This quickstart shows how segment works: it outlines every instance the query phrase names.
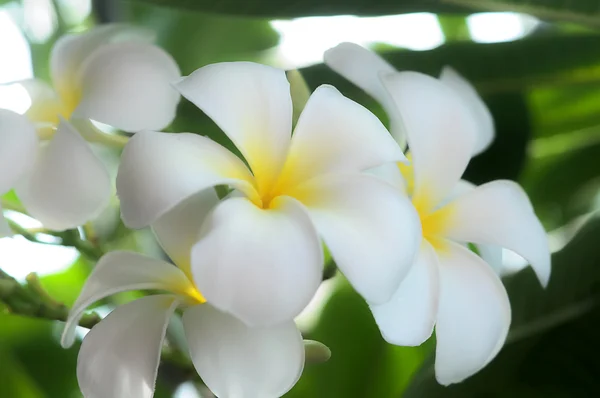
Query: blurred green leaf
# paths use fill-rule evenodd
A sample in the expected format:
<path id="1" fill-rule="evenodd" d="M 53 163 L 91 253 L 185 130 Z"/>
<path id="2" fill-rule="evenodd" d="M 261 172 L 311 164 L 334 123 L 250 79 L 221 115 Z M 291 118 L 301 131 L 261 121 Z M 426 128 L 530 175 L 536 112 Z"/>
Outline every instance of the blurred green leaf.
<path id="1" fill-rule="evenodd" d="M 45 394 L 39 388 L 36 384 L 35 380 L 30 377 L 20 363 L 9 351 L 5 351 L 5 348 L 0 347 L 0 396 L 5 397 L 32 398 L 44 398 Z"/>
<path id="2" fill-rule="evenodd" d="M 68 269 L 62 272 L 45 276 L 40 278 L 41 283 L 50 296 L 54 299 L 70 307 L 76 300 L 87 277 L 91 271 L 92 266 L 85 256 L 80 256 Z"/>
<path id="3" fill-rule="evenodd" d="M 283 2 L 275 3 L 271 0 L 255 0 L 251 1 L 237 0 L 203 1 L 191 0 L 137 0 L 164 6 L 219 13 L 246 15 L 256 15 L 274 17 L 296 17 L 316 15 L 337 15 L 344 14 L 367 15 L 396 14 L 415 12 L 439 12 L 511 11 L 531 14 L 543 19 L 561 20 L 596 26 L 600 25 L 600 15 L 598 11 L 598 4 L 595 0 L 561 1 L 527 0 L 290 0 Z"/>
<path id="4" fill-rule="evenodd" d="M 394 391 L 401 391 L 407 382 L 429 352 L 429 345 L 417 348 L 394 347 L 383 340 L 366 303 L 341 276 L 335 291 L 323 309 L 318 325 L 311 333 L 305 333 L 305 338 L 317 340 L 328 346 L 332 351 L 331 359 L 325 363 L 306 367 L 304 373 L 299 382 L 286 396 L 291 398 L 298 397 L 326 397 L 330 398 L 365 397 L 392 398 Z"/>
<path id="5" fill-rule="evenodd" d="M 597 357 L 600 345 L 597 334 L 600 327 L 600 253 L 598 249 L 598 237 L 600 233 L 600 218 L 592 218 L 565 248 L 553 256 L 553 269 L 550 282 L 546 290 L 541 288 L 530 268 L 525 269 L 504 281 L 511 300 L 513 322 L 507 344 L 496 358 L 481 372 L 462 383 L 445 388 L 438 385 L 433 377 L 432 361 L 421 370 L 404 397 L 452 398 L 487 397 L 591 397 L 600 395 L 600 383 L 597 377 L 600 367 Z"/>

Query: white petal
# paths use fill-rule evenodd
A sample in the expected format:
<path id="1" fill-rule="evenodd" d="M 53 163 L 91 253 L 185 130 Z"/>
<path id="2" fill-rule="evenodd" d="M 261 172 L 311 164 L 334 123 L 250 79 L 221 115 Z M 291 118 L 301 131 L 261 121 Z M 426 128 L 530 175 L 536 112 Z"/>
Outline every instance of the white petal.
<path id="1" fill-rule="evenodd" d="M 402 125 L 398 111 L 392 99 L 379 78 L 380 74 L 391 73 L 396 71 L 394 67 L 377 54 L 365 48 L 353 43 L 340 43 L 339 45 L 326 51 L 324 55 L 324 62 L 332 69 L 362 89 L 380 103 L 386 112 L 390 120 L 390 131 L 400 145 L 404 146 L 406 142 L 405 134 L 402 129 Z"/>
<path id="2" fill-rule="evenodd" d="M 319 178 L 305 184 L 296 196 L 308 209 L 313 220 L 338 266 L 355 289 L 368 301 L 375 304 L 381 304 L 389 301 L 412 265 L 421 240 L 421 229 L 418 216 L 408 198 L 389 185 L 372 176 L 364 175 L 345 175 Z"/>
<path id="3" fill-rule="evenodd" d="M 54 46 L 50 56 L 50 69 L 53 82 L 62 98 L 68 100 L 79 88 L 80 69 L 84 61 L 96 50 L 101 46 L 108 43 L 128 41 L 139 42 L 152 42 L 155 34 L 146 29 L 124 24 L 108 24 L 96 27 L 82 34 L 69 34 L 61 36 Z"/>
<path id="4" fill-rule="evenodd" d="M 199 69 L 175 85 L 181 94 L 197 106 L 213 120 L 229 137 L 247 160 L 262 189 L 266 189 L 273 183 L 285 160 L 291 135 L 292 117 L 292 103 L 289 84 L 284 71 L 267 66 L 248 62 L 229 62 L 212 64 Z"/>
<path id="5" fill-rule="evenodd" d="M 446 385 L 459 382 L 479 371 L 494 358 L 501 348 L 506 338 L 511 320 L 511 311 L 507 293 L 499 278 L 487 264 L 473 253 L 457 244 L 449 243 L 448 251 L 438 252 L 440 279 L 440 297 L 436 333 L 437 340 L 435 370 L 439 384 Z"/>
<path id="6" fill-rule="evenodd" d="M 161 246 L 173 261 L 175 264 L 191 276 L 190 264 L 191 250 L 194 244 L 199 240 L 200 234 L 200 228 L 210 211 L 216 206 L 219 201 L 218 197 L 214 189 L 210 188 L 198 193 L 188 198 L 179 204 L 174 208 L 160 217 L 156 222 L 152 224 L 152 228 L 156 235 Z"/>
<path id="7" fill-rule="evenodd" d="M 367 109 L 340 94 L 334 87 L 323 85 L 316 89 L 308 101 L 299 119 L 293 136 L 289 155 L 282 175 L 289 183 L 297 183 L 326 174 L 358 172 L 390 162 L 407 161 L 402 151 L 379 120 Z"/>
<path id="8" fill-rule="evenodd" d="M 87 398 L 153 398 L 155 384 L 162 345 L 169 320 L 178 304 L 174 296 L 164 295 L 146 296 L 117 308 L 91 330 L 84 339 L 80 349 L 77 364 L 77 377 L 82 394 Z"/>
<path id="9" fill-rule="evenodd" d="M 323 254 L 319 238 L 309 218 L 293 199 L 283 197 L 277 200 L 275 207 L 267 210 L 260 209 L 245 198 L 230 198 L 219 204 L 206 220 L 203 227 L 202 238 L 192 249 L 192 272 L 197 286 L 209 302 L 220 310 L 233 314 L 249 325 L 272 325 L 292 319 L 300 313 L 312 298 L 322 279 Z"/>
<path id="10" fill-rule="evenodd" d="M 530 263 L 537 275 L 542 285 L 546 286 L 550 276 L 550 255 L 547 237 L 543 227 L 538 219 L 526 194 L 520 186 L 512 181 L 498 180 L 480 186 L 468 193 L 459 197 L 449 205 L 454 222 L 450 223 L 447 235 L 452 238 L 460 241 L 495 245 L 512 250 L 523 257 Z"/>
<path id="11" fill-rule="evenodd" d="M 402 72 L 383 76 L 383 82 L 397 105 L 405 127 L 414 168 L 414 190 L 413 201 L 426 210 L 431 209 L 448 196 L 463 173 L 470 159 L 477 136 L 477 125 L 471 113 L 452 89 L 437 79 L 415 72 Z"/>
<path id="12" fill-rule="evenodd" d="M 466 107 L 470 110 L 478 125 L 478 131 L 476 143 L 473 152 L 474 156 L 486 150 L 491 144 L 495 137 L 495 131 L 493 118 L 489 109 L 472 85 L 466 79 L 456 72 L 453 68 L 447 66 L 443 68 L 440 76 L 440 80 L 453 89 L 462 99 Z"/>
<path id="13" fill-rule="evenodd" d="M 431 336 L 436 321 L 439 295 L 438 270 L 438 261 L 434 250 L 427 242 L 423 242 L 415 262 L 407 276 L 402 282 L 390 301 L 380 305 L 369 305 L 382 334 L 387 342 L 401 346 L 417 346 L 421 344 Z"/>
<path id="14" fill-rule="evenodd" d="M 248 169 L 240 159 L 218 144 L 205 137 L 187 133 L 172 134 L 144 131 L 134 136 L 128 143 L 123 151 L 117 179 L 117 191 L 121 201 L 121 212 L 124 223 L 131 228 L 140 228 L 155 222 L 160 216 L 186 198 L 199 191 L 220 184 L 234 185 L 238 190 L 253 191 L 251 184 L 252 177 Z"/>
<path id="15" fill-rule="evenodd" d="M 5 218 L 3 214 L 1 204 L 0 206 L 0 238 L 2 238 L 12 236 L 12 231 Z"/>
<path id="16" fill-rule="evenodd" d="M 407 183 L 399 168 L 397 163 L 387 163 L 364 171 L 365 175 L 366 174 L 372 175 L 388 183 L 401 192 L 405 194 L 407 193 Z"/>
<path id="17" fill-rule="evenodd" d="M 52 126 L 58 125 L 60 116 L 68 116 L 64 114 L 65 109 L 54 89 L 44 81 L 39 79 L 29 79 L 18 83 L 27 91 L 31 101 L 31 105 L 25 114 L 28 119 L 36 123 Z"/>
<path id="18" fill-rule="evenodd" d="M 78 298 L 74 304 L 67 320 L 61 340 L 61 346 L 66 347 L 72 346 L 75 336 L 75 329 L 84 311 L 95 302 L 114 294 L 125 291 L 151 289 L 171 291 L 177 293 L 185 292 L 192 287 L 191 283 L 177 267 L 159 260 L 152 259 L 137 253 L 121 251 L 112 251 L 101 258 L 88 278 Z"/>
<path id="19" fill-rule="evenodd" d="M 25 117 L 9 110 L 0 109 L 0 171 L 0 194 L 3 194 L 12 189 L 19 179 L 30 170 L 34 163 L 38 147 L 38 141 L 35 129 L 32 123 Z"/>
<path id="20" fill-rule="evenodd" d="M 202 379 L 215 395 L 223 398 L 244 397 L 279 397 L 286 393 L 296 382 L 300 376 L 304 365 L 304 348 L 302 338 L 294 323 L 290 321 L 275 326 L 263 328 L 251 328 L 232 316 L 221 312 L 209 305 L 194 306 L 184 312 L 183 320 L 193 362 Z"/>
<path id="21" fill-rule="evenodd" d="M 103 46 L 89 56 L 81 68 L 82 97 L 79 105 L 74 113 L 74 117 L 87 118 L 111 125 L 120 129 L 133 132 L 145 129 L 159 130 L 169 125 L 175 116 L 176 108 L 180 98 L 178 93 L 170 84 L 180 78 L 180 70 L 171 56 L 159 47 L 144 43 L 116 43 Z"/>
<path id="22" fill-rule="evenodd" d="M 73 228 L 97 217 L 108 203 L 111 192 L 111 183 L 108 172 L 103 164 L 85 141 L 72 126 L 63 120 L 60 124 L 53 138 L 40 150 L 34 166 L 31 171 L 15 188 L 17 194 L 30 215 L 42 222 L 45 227 L 55 230 L 61 230 Z"/>
<path id="23" fill-rule="evenodd" d="M 476 246 L 480 256 L 484 261 L 490 265 L 497 275 L 502 276 L 504 271 L 503 260 L 503 248 L 495 245 L 483 244 L 478 244 Z"/>

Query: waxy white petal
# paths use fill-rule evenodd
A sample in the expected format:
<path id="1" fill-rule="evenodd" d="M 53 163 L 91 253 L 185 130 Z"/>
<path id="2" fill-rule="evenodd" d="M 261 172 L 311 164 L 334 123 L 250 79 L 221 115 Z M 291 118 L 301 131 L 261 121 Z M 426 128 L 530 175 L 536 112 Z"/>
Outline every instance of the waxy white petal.
<path id="1" fill-rule="evenodd" d="M 404 194 L 408 193 L 407 192 L 407 183 L 399 168 L 397 163 L 387 163 L 380 166 L 366 170 L 365 173 L 366 174 L 372 175 L 386 182 Z"/>
<path id="2" fill-rule="evenodd" d="M 392 296 L 412 265 L 421 240 L 421 229 L 418 216 L 409 200 L 391 186 L 374 177 L 366 175 L 335 175 L 311 180 L 295 193 L 295 197 L 307 207 L 312 219 L 340 269 L 355 289 L 369 302 L 379 304 L 387 302 Z"/>
<path id="3" fill-rule="evenodd" d="M 63 100 L 69 100 L 80 88 L 80 69 L 85 60 L 102 45 L 113 42 L 152 42 L 155 36 L 153 32 L 146 29 L 125 24 L 109 24 L 96 27 L 82 34 L 69 34 L 61 36 L 52 49 L 50 57 L 50 70 L 53 83 Z"/>
<path id="4" fill-rule="evenodd" d="M 276 68 L 249 62 L 228 62 L 212 64 L 201 68 L 179 82 L 175 86 L 183 96 L 196 105 L 214 121 L 228 136 L 244 156 L 262 188 L 269 187 L 277 176 L 285 160 L 291 136 L 292 116 L 292 103 L 289 84 L 284 71 Z"/>
<path id="5" fill-rule="evenodd" d="M 382 334 L 387 342 L 401 346 L 418 346 L 428 339 L 432 334 L 437 315 L 439 292 L 438 260 L 433 248 L 427 242 L 423 242 L 415 262 L 410 271 L 390 300 L 386 303 L 379 305 L 369 305 Z"/>
<path id="6" fill-rule="evenodd" d="M 494 245 L 484 244 L 477 244 L 476 247 L 478 251 L 480 256 L 486 263 L 490 265 L 497 275 L 502 276 L 504 272 L 503 257 L 503 251 L 502 247 Z"/>
<path id="7" fill-rule="evenodd" d="M 254 191 L 251 185 L 252 175 L 242 161 L 225 148 L 205 137 L 188 133 L 173 134 L 145 131 L 131 138 L 123 151 L 117 179 L 117 192 L 120 198 L 122 219 L 129 228 L 141 228 L 154 222 L 163 214 L 188 197 L 201 190 L 221 184 L 231 185 L 247 192 Z"/>
<path id="8" fill-rule="evenodd" d="M 459 382 L 479 371 L 494 358 L 501 348 L 506 338 L 511 320 L 511 309 L 506 291 L 499 278 L 487 264 L 476 255 L 460 245 L 449 242 L 447 250 L 438 253 L 440 280 L 440 297 L 436 330 L 437 341 L 435 367 L 436 377 L 440 384 L 445 385 Z"/>
<path id="9" fill-rule="evenodd" d="M 478 125 L 477 136 L 477 140 L 473 150 L 473 156 L 485 151 L 491 144 L 495 136 L 494 122 L 490 111 L 471 83 L 455 71 L 453 68 L 447 66 L 443 68 L 440 76 L 440 80 L 453 89 L 460 97 L 466 106 L 471 112 Z"/>
<path id="10" fill-rule="evenodd" d="M 54 89 L 44 81 L 39 79 L 29 79 L 18 83 L 27 91 L 31 101 L 31 105 L 25 114 L 29 120 L 38 125 L 53 127 L 59 124 L 60 116 L 67 116 L 63 114 L 65 109 L 60 99 Z"/>
<path id="11" fill-rule="evenodd" d="M 188 198 L 180 203 L 174 208 L 161 216 L 156 222 L 152 224 L 152 228 L 161 246 L 173 261 L 176 264 L 187 273 L 191 276 L 190 264 L 191 250 L 194 244 L 199 240 L 200 234 L 200 229 L 205 219 L 211 210 L 216 206 L 219 201 L 218 197 L 214 189 L 208 188 Z"/>
<path id="12" fill-rule="evenodd" d="M 156 379 L 162 345 L 169 320 L 178 304 L 174 296 L 164 295 L 154 295 L 142 298 L 118 307 L 90 331 L 83 340 L 77 362 L 77 377 L 82 394 L 87 398 L 153 398 Z"/>
<path id="13" fill-rule="evenodd" d="M 16 193 L 31 216 L 41 221 L 45 227 L 55 230 L 62 230 L 76 227 L 98 216 L 107 204 L 111 193 L 111 183 L 108 172 L 102 162 L 93 152 L 86 142 L 72 126 L 63 120 L 59 125 L 54 137 L 40 149 L 33 167 L 30 171 L 15 187 Z"/>
<path id="14" fill-rule="evenodd" d="M 0 171 L 0 195 L 5 193 L 14 187 L 18 180 L 22 178 L 31 168 L 34 164 L 38 148 L 38 140 L 34 126 L 27 118 L 14 112 L 8 110 L 0 109 Z"/>
<path id="15" fill-rule="evenodd" d="M 194 287 L 181 270 L 174 266 L 163 261 L 149 258 L 137 253 L 121 251 L 112 251 L 101 258 L 88 278 L 78 298 L 74 304 L 67 320 L 60 344 L 64 347 L 70 347 L 74 342 L 76 326 L 87 307 L 104 298 L 117 293 L 125 291 L 151 289 L 171 291 L 175 293 L 183 293 Z"/>
<path id="16" fill-rule="evenodd" d="M 546 234 L 526 194 L 519 185 L 511 181 L 501 180 L 484 184 L 465 194 L 450 203 L 452 218 L 447 235 L 452 238 L 460 241 L 495 245 L 512 250 L 526 259 L 530 263 L 542 285 L 547 285 L 551 273 L 550 260 L 550 253 Z"/>
<path id="17" fill-rule="evenodd" d="M 414 170 L 414 188 L 413 201 L 430 210 L 450 194 L 462 175 L 470 159 L 477 137 L 477 124 L 471 113 L 455 91 L 439 80 L 417 72 L 400 72 L 382 76 L 384 84 L 398 107 L 406 132 Z"/>
<path id="18" fill-rule="evenodd" d="M 385 88 L 380 78 L 380 74 L 386 74 L 396 72 L 396 69 L 376 53 L 354 43 L 346 43 L 339 44 L 339 45 L 326 51 L 324 55 L 324 62 L 332 69 L 362 89 L 380 103 L 386 112 L 390 123 L 390 132 L 400 146 L 404 149 L 406 144 L 406 137 L 398 110 L 394 102 Z"/>
<path id="19" fill-rule="evenodd" d="M 81 67 L 81 100 L 72 117 L 93 119 L 113 126 L 126 131 L 135 132 L 145 129 L 158 130 L 168 126 L 174 118 L 180 96 L 171 84 L 180 77 L 180 69 L 169 54 L 157 46 L 144 43 L 128 42 L 104 45 L 89 56 Z"/>
<path id="20" fill-rule="evenodd" d="M 271 327 L 251 328 L 232 316 L 219 311 L 209 304 L 192 307 L 184 312 L 183 321 L 193 363 L 202 379 L 215 395 L 222 397 L 280 397 L 290 390 L 300 376 L 304 365 L 304 348 L 302 338 L 294 323 L 290 321 Z"/>
<path id="21" fill-rule="evenodd" d="M 233 314 L 249 325 L 258 326 L 272 325 L 292 319 L 300 313 L 312 298 L 322 280 L 323 255 L 320 240 L 312 223 L 299 204 L 290 198 L 279 197 L 274 208 L 265 210 L 259 208 L 245 198 L 230 198 L 218 205 L 205 221 L 201 240 L 192 248 L 192 271 L 196 285 L 209 302 L 220 310 Z"/>
<path id="22" fill-rule="evenodd" d="M 331 86 L 323 85 L 316 89 L 309 99 L 299 119 L 293 136 L 289 154 L 283 173 L 287 180 L 299 183 L 325 174 L 360 172 L 389 162 L 406 161 L 404 154 L 377 117 L 365 108 L 344 96 Z"/>

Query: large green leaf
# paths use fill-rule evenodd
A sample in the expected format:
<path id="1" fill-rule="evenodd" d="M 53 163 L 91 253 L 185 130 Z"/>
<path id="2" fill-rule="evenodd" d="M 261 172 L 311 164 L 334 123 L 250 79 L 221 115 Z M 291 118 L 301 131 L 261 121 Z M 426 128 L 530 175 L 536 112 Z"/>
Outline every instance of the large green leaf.
<path id="1" fill-rule="evenodd" d="M 532 271 L 526 269 L 509 278 L 505 282 L 511 301 L 513 321 L 507 344 L 496 359 L 482 371 L 463 383 L 445 388 L 435 382 L 430 362 L 414 380 L 405 397 L 451 398 L 488 397 L 591 397 L 600 395 L 600 383 L 596 377 L 600 370 L 598 330 L 600 326 L 600 251 L 597 246 L 600 233 L 600 218 L 594 217 L 565 248 L 553 256 L 553 269 L 550 283 L 545 291 L 540 287 Z"/>
<path id="2" fill-rule="evenodd" d="M 339 15 L 344 14 L 367 15 L 395 14 L 425 11 L 429 12 L 468 11 L 513 11 L 531 14 L 546 19 L 570 21 L 595 26 L 600 25 L 600 18 L 598 2 L 594 0 L 563 1 L 525 0 L 290 0 L 278 2 L 271 0 L 255 0 L 251 1 L 241 0 L 200 1 L 196 0 L 137 0 L 164 6 L 219 13 L 276 17 L 297 17 L 315 15 Z"/>

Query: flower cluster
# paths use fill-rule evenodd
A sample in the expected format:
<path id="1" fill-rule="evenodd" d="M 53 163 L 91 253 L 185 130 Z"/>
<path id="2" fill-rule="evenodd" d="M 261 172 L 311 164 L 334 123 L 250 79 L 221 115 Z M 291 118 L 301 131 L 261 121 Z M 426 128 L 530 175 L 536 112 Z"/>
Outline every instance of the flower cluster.
<path id="1" fill-rule="evenodd" d="M 24 116 L 0 110 L 0 165 L 11 171 L 0 177 L 0 194 L 13 188 L 27 211 L 51 229 L 69 229 L 97 217 L 111 195 L 112 180 L 88 143 L 108 143 L 127 138 L 98 131 L 91 119 L 133 134 L 123 149 L 116 184 L 123 223 L 132 229 L 151 227 L 173 264 L 127 251 L 108 252 L 96 265 L 71 312 L 61 341 L 65 348 L 73 344 L 79 318 L 90 305 L 113 294 L 131 290 L 159 290 L 166 293 L 146 296 L 117 308 L 87 334 L 81 346 L 77 368 L 79 386 L 86 397 L 152 397 L 160 355 L 169 320 L 179 308 L 192 361 L 207 386 L 219 397 L 280 397 L 297 382 L 304 366 L 303 339 L 293 320 L 309 304 L 322 280 L 325 245 L 346 279 L 368 303 L 384 338 L 394 345 L 419 346 L 436 331 L 436 378 L 442 385 L 459 382 L 479 371 L 497 355 L 507 336 L 511 318 L 508 296 L 496 271 L 501 247 L 527 258 L 544 286 L 550 277 L 550 257 L 545 233 L 524 191 L 513 181 L 493 181 L 477 187 L 461 179 L 471 157 L 485 150 L 495 137 L 492 116 L 471 85 L 453 70 L 445 67 L 439 79 L 415 72 L 399 72 L 374 53 L 348 42 L 326 52 L 325 63 L 379 101 L 390 118 L 390 133 L 373 113 L 327 84 L 314 89 L 293 130 L 291 89 L 284 70 L 249 62 L 209 64 L 182 78 L 172 57 L 152 44 L 148 32 L 122 25 L 109 25 L 58 41 L 50 63 L 55 90 L 38 81 L 23 82 L 34 103 Z M 241 157 L 201 134 L 158 132 L 172 122 L 180 95 L 193 103 L 219 126 L 239 151 Z M 228 187 L 225 197 L 217 196 L 216 186 Z M 1 223 L 0 232 L 11 233 Z"/>

